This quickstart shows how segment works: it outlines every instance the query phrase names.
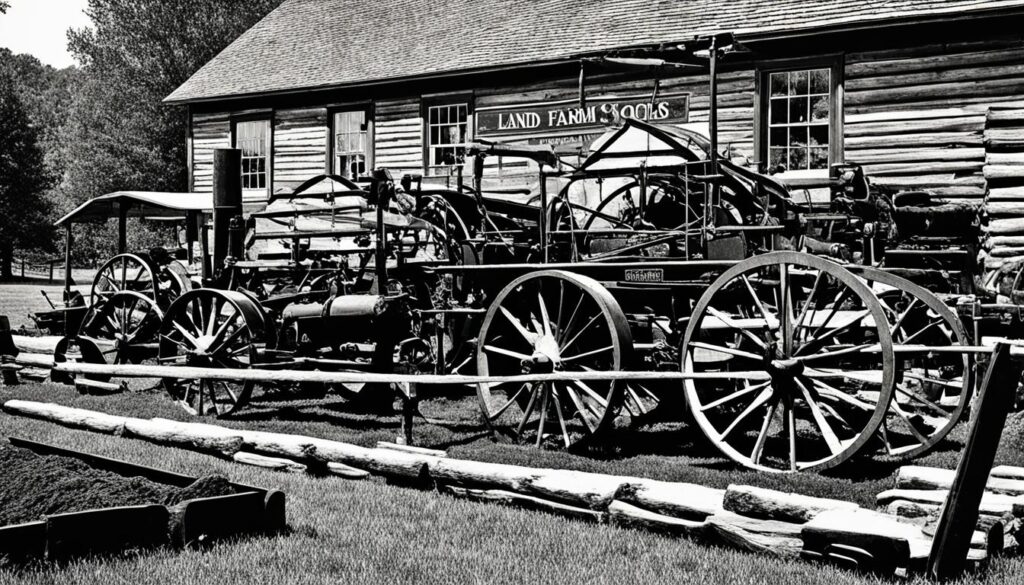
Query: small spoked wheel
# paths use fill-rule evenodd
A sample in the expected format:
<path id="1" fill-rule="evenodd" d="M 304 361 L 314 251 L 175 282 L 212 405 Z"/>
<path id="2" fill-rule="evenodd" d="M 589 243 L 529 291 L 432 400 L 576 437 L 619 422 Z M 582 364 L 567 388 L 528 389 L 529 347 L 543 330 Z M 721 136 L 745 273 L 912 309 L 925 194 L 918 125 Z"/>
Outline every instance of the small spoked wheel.
<path id="1" fill-rule="evenodd" d="M 705 435 L 727 456 L 746 467 L 768 471 L 792 472 L 833 467 L 850 458 L 872 439 L 885 417 L 895 381 L 893 347 L 886 313 L 869 288 L 859 279 L 840 266 L 822 258 L 795 252 L 774 252 L 743 261 L 723 273 L 698 301 L 686 331 L 682 348 L 683 371 L 697 375 L 683 383 L 690 411 Z"/>
<path id="2" fill-rule="evenodd" d="M 478 339 L 477 366 L 479 375 L 507 376 L 528 373 L 589 372 L 621 371 L 630 363 L 632 340 L 626 317 L 612 295 L 594 279 L 562 271 L 546 270 L 525 275 L 514 280 L 497 295 L 485 316 Z M 624 385 L 617 381 L 571 379 L 567 380 L 521 383 L 491 383 L 478 385 L 478 394 L 485 419 L 496 432 L 511 433 L 519 440 L 530 441 L 539 446 L 571 447 L 609 428 L 621 411 Z"/>
<path id="3" fill-rule="evenodd" d="M 152 298 L 138 292 L 123 290 L 107 296 L 105 301 L 91 307 L 83 321 L 78 334 L 78 342 L 82 357 L 88 363 L 120 364 L 129 363 L 139 363 L 157 354 L 157 335 L 163 315 L 160 309 Z"/>
<path id="4" fill-rule="evenodd" d="M 105 301 L 112 295 L 118 292 L 125 291 L 137 292 L 156 301 L 158 297 L 157 271 L 149 259 L 139 255 L 126 253 L 114 256 L 101 266 L 94 279 L 91 289 L 91 305 L 96 305 Z"/>
<path id="5" fill-rule="evenodd" d="M 256 362 L 258 346 L 263 340 L 265 323 L 262 311 L 251 298 L 239 292 L 208 289 L 195 289 L 180 296 L 168 309 L 160 327 L 159 362 L 163 365 L 201 367 L 224 369 L 249 369 Z M 219 417 L 231 414 L 246 405 L 255 383 L 216 379 L 183 379 L 165 378 L 163 382 L 170 396 L 192 414 L 201 416 L 211 414 Z"/>
<path id="6" fill-rule="evenodd" d="M 885 454 L 898 459 L 908 459 L 923 454 L 946 436 L 961 419 L 973 393 L 974 383 L 974 359 L 970 349 L 960 349 L 970 345 L 968 334 L 961 320 L 938 298 L 928 290 L 901 277 L 876 269 L 858 268 L 858 274 L 873 286 L 888 318 L 894 345 L 896 369 L 895 387 L 887 414 L 879 431 Z"/>

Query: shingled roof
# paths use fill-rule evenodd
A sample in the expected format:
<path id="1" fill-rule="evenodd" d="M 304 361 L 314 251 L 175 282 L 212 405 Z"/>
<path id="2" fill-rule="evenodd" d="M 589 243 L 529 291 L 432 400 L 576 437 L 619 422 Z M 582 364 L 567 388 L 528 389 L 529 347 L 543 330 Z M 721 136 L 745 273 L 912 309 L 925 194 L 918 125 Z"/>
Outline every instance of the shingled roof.
<path id="1" fill-rule="evenodd" d="M 285 0 L 282 5 L 227 47 L 164 101 L 184 102 L 342 86 L 561 60 L 614 48 L 683 41 L 709 34 L 732 31 L 740 38 L 823 28 L 841 27 L 954 14 L 977 13 L 1024 6 L 1023 0 L 378 0 Z"/>

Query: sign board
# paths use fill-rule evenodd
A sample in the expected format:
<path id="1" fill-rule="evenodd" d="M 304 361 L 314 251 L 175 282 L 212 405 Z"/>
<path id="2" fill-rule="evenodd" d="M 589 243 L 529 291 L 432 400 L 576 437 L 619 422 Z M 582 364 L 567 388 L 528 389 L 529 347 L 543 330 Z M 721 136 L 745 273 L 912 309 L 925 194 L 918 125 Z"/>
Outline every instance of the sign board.
<path id="1" fill-rule="evenodd" d="M 660 283 L 664 281 L 664 270 L 659 268 L 651 268 L 647 269 L 629 269 L 625 270 L 624 279 L 626 282 L 649 283 Z"/>
<path id="2" fill-rule="evenodd" d="M 585 108 L 580 108 L 578 100 L 574 99 L 504 106 L 478 107 L 476 111 L 476 134 L 481 137 L 495 137 L 508 136 L 525 137 L 541 134 L 586 134 L 590 131 L 601 132 L 605 126 L 619 123 L 623 117 L 631 117 L 645 121 L 667 123 L 683 123 L 688 121 L 689 94 L 682 93 L 658 95 L 652 104 L 651 95 L 613 96 L 600 96 L 587 99 Z"/>

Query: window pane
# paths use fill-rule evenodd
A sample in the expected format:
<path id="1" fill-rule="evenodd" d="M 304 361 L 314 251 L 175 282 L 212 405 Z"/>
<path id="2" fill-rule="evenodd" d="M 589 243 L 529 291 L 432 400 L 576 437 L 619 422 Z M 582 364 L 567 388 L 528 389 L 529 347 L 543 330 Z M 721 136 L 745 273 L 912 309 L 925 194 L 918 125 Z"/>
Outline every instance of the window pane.
<path id="1" fill-rule="evenodd" d="M 827 146 L 829 142 L 829 127 L 826 125 L 815 125 L 809 127 L 810 139 L 809 145 L 813 146 Z"/>
<path id="2" fill-rule="evenodd" d="M 447 105 L 429 106 L 427 118 L 428 159 L 427 164 L 431 172 L 443 171 L 442 166 L 456 164 L 461 156 L 463 149 L 443 146 L 461 144 L 465 142 L 468 130 L 468 104 L 451 104 Z"/>
<path id="3" fill-rule="evenodd" d="M 780 99 L 772 99 L 770 105 L 770 120 L 771 124 L 785 124 L 788 120 L 787 114 L 788 108 L 788 100 L 784 98 Z"/>
<path id="4" fill-rule="evenodd" d="M 770 79 L 770 96 L 774 97 L 777 96 L 786 96 L 788 89 L 788 78 L 786 73 L 772 73 L 769 75 Z"/>
<path id="5" fill-rule="evenodd" d="M 815 94 L 826 94 L 830 93 L 830 71 L 827 69 L 818 69 L 810 72 L 810 93 Z"/>
<path id="6" fill-rule="evenodd" d="M 790 163 L 789 170 L 804 170 L 808 169 L 808 148 L 792 148 L 790 151 Z"/>
<path id="7" fill-rule="evenodd" d="M 267 120 L 237 122 L 235 126 L 235 147 L 241 150 L 242 156 L 241 165 L 243 189 L 264 189 L 268 182 L 267 178 L 270 124 Z"/>
<path id="8" fill-rule="evenodd" d="M 788 132 L 786 128 L 771 128 L 769 134 L 769 145 L 774 147 L 777 146 L 788 146 Z"/>
<path id="9" fill-rule="evenodd" d="M 824 169 L 828 167 L 828 148 L 810 148 L 810 169 Z"/>
<path id="10" fill-rule="evenodd" d="M 791 72 L 790 77 L 790 95 L 806 95 L 808 92 L 808 71 L 798 71 L 796 72 Z"/>
<path id="11" fill-rule="evenodd" d="M 787 149 L 783 148 L 770 148 L 770 165 L 773 169 L 779 166 L 788 166 L 787 155 Z"/>
<path id="12" fill-rule="evenodd" d="M 796 98 L 790 98 L 789 103 L 789 123 L 806 123 L 808 120 L 808 99 L 805 97 L 800 97 Z"/>
<path id="13" fill-rule="evenodd" d="M 807 146 L 807 133 L 808 129 L 805 127 L 797 127 L 795 128 L 790 128 L 789 133 L 789 146 Z"/>
<path id="14" fill-rule="evenodd" d="M 811 103 L 811 121 L 827 121 L 829 116 L 829 98 L 826 94 L 822 96 L 817 96 L 812 98 Z"/>

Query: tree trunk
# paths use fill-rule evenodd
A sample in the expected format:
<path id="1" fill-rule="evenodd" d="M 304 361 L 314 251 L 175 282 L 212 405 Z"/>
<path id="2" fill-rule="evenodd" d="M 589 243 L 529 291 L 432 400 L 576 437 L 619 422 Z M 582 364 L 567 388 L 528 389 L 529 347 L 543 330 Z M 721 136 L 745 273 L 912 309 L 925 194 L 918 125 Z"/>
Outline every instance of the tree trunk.
<path id="1" fill-rule="evenodd" d="M 9 241 L 0 242 L 0 278 L 7 280 L 14 278 L 12 269 L 13 261 L 13 246 Z"/>

